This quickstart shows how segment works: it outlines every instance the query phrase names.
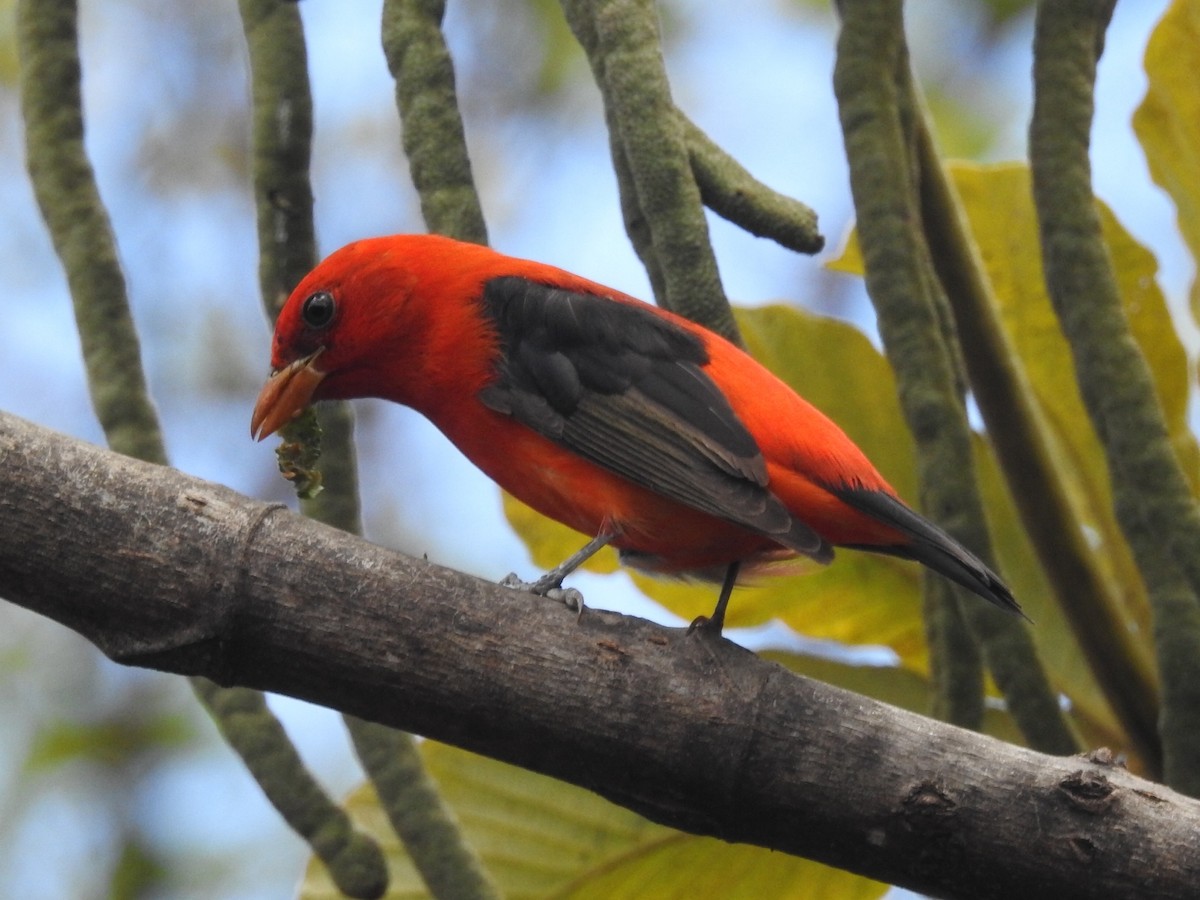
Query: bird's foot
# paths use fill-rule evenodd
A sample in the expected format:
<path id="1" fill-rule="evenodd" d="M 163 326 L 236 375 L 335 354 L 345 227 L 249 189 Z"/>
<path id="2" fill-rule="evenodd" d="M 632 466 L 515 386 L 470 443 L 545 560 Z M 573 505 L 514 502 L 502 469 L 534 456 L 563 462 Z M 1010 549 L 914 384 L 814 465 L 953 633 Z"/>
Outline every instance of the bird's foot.
<path id="1" fill-rule="evenodd" d="M 723 617 L 698 616 L 688 625 L 687 634 L 691 635 L 695 633 L 706 639 L 717 639 L 722 636 L 723 628 Z"/>
<path id="2" fill-rule="evenodd" d="M 728 566 L 717 603 L 711 616 L 700 616 L 693 620 L 687 629 L 688 636 L 697 631 L 702 637 L 712 639 L 719 639 L 722 634 L 728 602 L 732 591 L 736 584 L 741 562 L 735 561 Z"/>
<path id="3" fill-rule="evenodd" d="M 521 579 L 515 573 L 511 573 L 501 580 L 500 584 L 506 587 L 534 594 L 563 604 L 570 610 L 576 613 L 577 618 L 582 615 L 585 605 L 582 593 L 575 588 L 562 588 L 560 578 L 555 578 L 553 571 L 532 582 L 528 582 Z"/>

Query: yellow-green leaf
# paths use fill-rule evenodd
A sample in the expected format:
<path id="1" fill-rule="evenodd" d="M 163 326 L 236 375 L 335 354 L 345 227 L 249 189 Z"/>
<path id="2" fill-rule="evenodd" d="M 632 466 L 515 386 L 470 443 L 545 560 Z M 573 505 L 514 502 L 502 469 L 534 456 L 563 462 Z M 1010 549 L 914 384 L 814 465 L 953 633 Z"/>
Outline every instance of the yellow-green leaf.
<path id="1" fill-rule="evenodd" d="M 1113 575 L 1130 588 L 1129 608 L 1139 626 L 1145 627 L 1148 615 L 1144 596 L 1138 587 L 1136 573 L 1112 513 L 1111 490 L 1103 454 L 1079 395 L 1070 352 L 1045 292 L 1028 171 L 1024 165 L 978 166 L 960 165 L 953 168 L 953 176 L 994 289 L 1004 327 L 1020 357 L 1046 425 L 1058 447 L 1059 473 L 1070 487 L 1082 526 L 1096 531 L 1099 563 L 1112 566 Z M 1103 203 L 1098 203 L 1104 232 L 1132 330 L 1152 370 L 1175 445 L 1183 455 L 1187 471 L 1195 477 L 1197 449 L 1186 420 L 1188 397 L 1188 362 L 1155 279 L 1157 266 L 1153 256 L 1135 241 Z"/>
<path id="2" fill-rule="evenodd" d="M 1071 504 L 1095 548 L 1094 563 L 1114 585 L 1128 617 L 1130 630 L 1139 637 L 1146 667 L 1150 658 L 1149 611 L 1140 577 L 1113 514 L 1111 485 L 1104 455 L 1080 398 L 1070 352 L 1045 292 L 1028 171 L 1024 164 L 984 167 L 961 165 L 953 167 L 953 176 L 994 289 L 1004 327 L 1031 384 L 1044 431 L 1052 448 L 1057 474 L 1067 489 Z M 1174 445 L 1189 476 L 1196 482 L 1198 450 L 1187 421 L 1189 382 L 1187 358 L 1156 280 L 1157 264 L 1152 254 L 1136 242 L 1102 201 L 1096 203 L 1131 330 L 1150 366 Z M 1072 641 L 1066 641 L 1066 626 L 1053 619 L 1036 632 L 1059 687 L 1101 721 L 1100 698 Z"/>
<path id="3" fill-rule="evenodd" d="M 887 891 L 884 885 L 781 853 L 689 835 L 650 822 L 583 789 L 550 778 L 433 742 L 422 742 L 422 753 L 429 771 L 506 899 L 519 900 L 554 897 L 564 900 L 600 900 L 614 897 L 755 900 L 764 897 L 802 896 L 811 900 L 872 900 Z M 347 805 L 352 816 L 379 841 L 387 856 L 393 879 L 387 900 L 413 900 L 429 896 L 368 786 L 355 791 Z M 307 900 L 338 897 L 321 865 L 310 862 L 301 894 Z"/>
<path id="4" fill-rule="evenodd" d="M 1116 585 L 1149 666 L 1148 608 L 1140 578 L 1113 514 L 1111 490 L 1104 456 L 1080 399 L 1069 350 L 1045 291 L 1028 168 L 1017 164 L 982 166 L 956 163 L 950 170 L 994 291 L 1004 327 L 1031 384 L 1040 423 L 1081 528 L 1087 531 L 1096 549 L 1094 560 L 1108 582 Z M 1057 686 L 1071 699 L 1085 733 L 1107 735 L 1109 742 L 1120 746 L 1124 740 L 1066 620 L 1048 599 L 1048 588 L 1013 509 L 990 450 L 977 456 L 982 487 L 1002 570 L 1035 621 L 1034 633 Z M 1134 240 L 1103 203 L 1097 205 L 1132 330 L 1153 372 L 1175 445 L 1194 484 L 1197 476 L 1197 447 L 1187 423 L 1188 371 L 1186 356 L 1155 278 L 1157 265 L 1152 255 Z M 830 268 L 861 274 L 862 259 L 852 234 L 842 255 Z"/>
<path id="5" fill-rule="evenodd" d="M 1147 94 L 1133 117 L 1133 126 L 1145 152 L 1152 177 L 1172 198 L 1176 206 L 1179 226 L 1195 260 L 1200 262 L 1200 168 L 1200 93 L 1197 89 L 1197 73 L 1200 69 L 1200 5 L 1193 0 L 1174 0 L 1155 29 L 1147 46 L 1144 65 L 1148 81 Z M 1192 313 L 1200 317 L 1200 282 L 1194 282 L 1192 290 Z"/>

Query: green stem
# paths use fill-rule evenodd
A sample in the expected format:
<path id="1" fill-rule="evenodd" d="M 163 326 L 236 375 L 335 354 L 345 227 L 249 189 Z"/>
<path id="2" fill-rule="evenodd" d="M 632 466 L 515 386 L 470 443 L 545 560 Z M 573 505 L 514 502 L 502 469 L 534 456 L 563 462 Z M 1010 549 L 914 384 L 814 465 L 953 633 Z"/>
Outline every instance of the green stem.
<path id="1" fill-rule="evenodd" d="M 441 28 L 444 0 L 385 0 L 381 28 L 383 48 L 396 85 L 397 104 L 404 128 L 404 148 L 429 231 L 486 245 L 486 226 L 471 171 L 462 120 L 457 101 L 453 65 Z M 347 716 L 345 720 L 361 763 L 369 774 L 384 810 L 429 889 L 435 897 L 498 898 L 498 888 L 459 828 L 454 817 L 426 773 L 415 741 L 410 736 Z M 347 530 L 356 530 L 359 518 L 352 466 L 342 473 L 326 469 L 327 503 L 340 496 L 355 502 L 352 510 L 346 502 L 330 521 Z M 336 438 L 329 430 L 332 423 L 325 422 L 326 436 Z"/>
<path id="2" fill-rule="evenodd" d="M 875 306 L 883 342 L 894 369 L 903 412 L 917 442 L 921 506 L 961 541 L 969 513 L 960 504 L 974 490 L 967 482 L 973 471 L 963 430 L 965 417 L 953 388 L 955 377 L 953 362 L 938 334 L 940 327 L 931 293 L 931 280 L 921 264 L 925 251 L 920 239 L 907 136 L 902 127 L 897 83 L 906 76 L 907 60 L 900 5 L 890 1 L 840 4 L 842 20 L 834 78 L 849 165 L 868 291 Z M 975 658 L 971 684 L 982 686 L 977 649 L 948 638 L 963 631 L 953 629 L 955 614 L 933 599 L 926 604 L 933 659 L 934 686 L 941 691 L 932 704 L 938 710 L 963 709 L 964 702 L 949 695 L 954 688 L 942 673 L 963 673 Z M 968 538 L 964 542 L 978 552 L 982 547 Z"/>
<path id="3" fill-rule="evenodd" d="M 206 679 L 191 678 L 196 693 L 209 711 L 228 744 L 237 751 L 266 795 L 288 823 L 309 845 L 326 866 L 335 884 L 348 897 L 377 899 L 386 893 L 388 881 L 386 861 L 378 844 L 368 836 L 355 830 L 347 814 L 327 797 L 307 770 L 282 726 L 269 709 L 261 692 L 245 688 L 221 688 Z"/>
<path id="4" fill-rule="evenodd" d="M 959 364 L 954 354 L 953 326 L 922 230 L 915 151 L 919 116 L 911 84 L 901 5 L 893 0 L 860 0 L 838 4 L 843 20 L 834 79 L 850 168 L 868 289 L 877 310 L 881 335 L 896 373 L 901 404 L 919 450 L 922 507 L 952 535 L 987 560 L 993 555 L 976 477 Z M 956 590 L 962 615 L 1027 739 L 1035 748 L 1054 753 L 1072 753 L 1077 746 L 1024 625 Z M 966 647 L 951 650 L 961 659 L 937 663 L 947 672 L 968 663 Z M 951 626 L 946 621 L 930 623 L 935 636 Z M 943 706 L 962 708 L 962 702 L 946 697 Z"/>
<path id="5" fill-rule="evenodd" d="M 1125 624 L 1120 594 L 1099 569 L 1056 471 L 1044 426 L 1034 406 L 1033 393 L 1000 322 L 997 303 L 959 199 L 938 152 L 927 115 L 920 119 L 918 137 L 922 217 L 936 271 L 952 308 L 972 389 L 1022 522 L 1060 608 L 1064 611 L 1092 672 L 1137 753 L 1151 773 L 1161 770 L 1161 747 L 1156 728 L 1159 700 L 1154 664 Z"/>
<path id="6" fill-rule="evenodd" d="M 603 99 L 626 221 L 636 248 L 648 270 L 660 304 L 739 343 L 741 339 L 721 283 L 710 241 L 700 191 L 694 176 L 683 121 L 672 100 L 662 54 L 656 7 L 651 0 L 562 0 L 569 24 L 586 52 Z"/>
<path id="7" fill-rule="evenodd" d="M 381 798 L 388 798 L 382 805 L 392 826 L 404 843 L 434 898 L 498 898 L 502 895 L 474 853 L 463 855 L 460 828 L 451 809 L 442 802 L 436 785 L 426 772 L 415 740 L 405 733 L 346 715 L 345 720 L 364 768 L 371 772 L 372 781 Z"/>
<path id="8" fill-rule="evenodd" d="M 112 450 L 164 465 L 168 457 L 143 373 L 137 332 L 129 309 L 124 276 L 118 258 L 116 240 L 85 152 L 78 49 L 76 2 L 49 3 L 26 0 L 17 7 L 18 48 L 21 65 L 21 101 L 24 116 L 27 166 L 39 207 L 65 271 L 72 299 L 91 402 Z M 111 892 L 145 892 L 163 880 L 156 874 L 158 859 L 146 857 L 129 823 L 122 823 L 120 844 L 125 850 L 110 875 Z"/>
<path id="9" fill-rule="evenodd" d="M 605 117 L 623 221 L 628 236 L 648 276 L 653 296 L 661 303 L 667 292 L 666 275 L 663 268 L 663 262 L 655 250 L 649 220 L 639 201 L 632 167 L 622 145 L 618 127 L 611 112 L 606 109 Z"/>
<path id="10" fill-rule="evenodd" d="M 1164 698 L 1160 721 L 1165 781 L 1176 789 L 1200 796 L 1200 575 L 1200 513 L 1187 480 L 1170 445 L 1169 433 L 1148 366 L 1130 332 L 1102 234 L 1092 192 L 1089 144 L 1096 68 L 1114 2 L 1056 2 L 1040 3 L 1035 30 L 1034 61 L 1035 104 L 1030 133 L 1030 156 L 1048 292 L 1071 350 L 1082 398 L 1104 447 L 1111 476 L 1117 519 L 1145 579 L 1154 622 L 1155 648 Z"/>
<path id="11" fill-rule="evenodd" d="M 313 121 L 305 39 L 296 5 L 274 0 L 241 0 L 240 9 L 250 57 L 254 124 L 253 175 L 258 228 L 260 292 L 269 318 L 273 320 L 296 284 L 317 263 L 309 173 Z M 345 813 L 324 794 L 299 765 L 290 767 L 300 781 L 275 786 L 258 775 L 271 771 L 261 760 L 246 758 L 267 795 L 293 827 L 308 839 L 304 829 L 309 821 L 317 823 L 313 834 L 323 834 L 339 828 Z M 323 473 L 326 489 L 316 500 L 306 502 L 306 514 L 345 507 L 346 470 L 354 471 L 348 424 L 350 412 L 344 404 L 335 404 L 319 413 L 323 425 L 329 421 L 332 433 L 323 440 Z M 310 840 L 315 853 L 324 860 L 334 881 L 345 892 L 344 881 L 362 871 L 377 870 L 373 876 L 385 890 L 388 879 L 386 863 L 375 842 L 363 837 L 356 857 L 327 858 L 318 844 Z M 288 745 L 275 752 L 281 758 L 294 751 L 280 728 L 277 739 Z M 357 529 L 357 505 L 351 492 L 349 520 Z M 311 811 L 292 809 L 298 797 L 312 804 Z M 246 752 L 255 749 L 254 743 L 246 743 Z"/>
<path id="12" fill-rule="evenodd" d="M 18 36 L 21 65 L 21 99 L 25 125 L 27 165 L 39 206 L 65 271 L 73 303 L 92 403 L 112 450 L 159 464 L 167 464 L 164 444 L 142 369 L 138 337 L 130 312 L 114 235 L 85 152 L 77 34 L 77 9 L 74 0 L 52 3 L 23 0 L 18 7 Z"/>
<path id="13" fill-rule="evenodd" d="M 961 727 L 980 730 L 984 719 L 984 698 L 983 665 L 978 647 L 964 620 L 953 589 L 944 579 L 924 578 L 922 582 L 923 603 L 927 640 L 930 651 L 930 676 L 932 691 L 930 714 L 939 719 Z"/>
<path id="14" fill-rule="evenodd" d="M 255 112 L 255 196 L 259 212 L 260 286 L 265 306 L 272 318 L 294 287 L 316 263 L 311 192 L 308 171 L 312 133 L 311 94 L 307 77 L 306 45 L 296 4 L 273 0 L 241 0 L 251 58 Z M 436 791 L 424 789 L 428 783 L 413 739 L 382 728 L 364 729 L 356 718 L 344 717 L 355 748 L 388 816 L 445 818 L 449 815 Z M 322 493 L 302 503 L 304 514 L 354 534 L 362 533 L 351 412 L 346 403 L 323 404 L 318 412 L 322 436 Z M 428 841 L 411 842 L 402 834 L 411 859 L 431 889 L 451 878 L 461 885 L 475 884 L 478 888 L 455 896 L 491 897 L 490 886 L 475 855 L 455 827 L 440 830 L 436 846 Z M 345 814 L 335 807 L 325 812 L 331 823 Z M 394 774 L 398 769 L 413 781 L 409 790 Z M 380 855 L 382 881 L 386 885 L 386 868 Z M 346 876 L 329 869 L 336 883 Z"/>
<path id="15" fill-rule="evenodd" d="M 42 210 L 68 274 L 93 400 L 110 445 L 121 452 L 160 464 L 167 462 L 157 418 L 147 395 L 138 346 L 113 235 L 84 152 L 75 4 L 28 3 L 20 8 L 25 116 L 31 176 Z M 237 736 L 231 742 L 286 817 L 300 832 L 319 836 L 313 849 L 330 863 L 332 877 L 351 896 L 369 898 L 381 896 L 386 886 L 386 870 L 380 850 L 367 838 L 353 835 L 340 811 L 321 792 L 301 764 L 284 732 L 256 692 L 235 689 L 226 691 L 202 679 L 190 679 L 194 690 L 212 712 L 223 733 Z"/>
<path id="16" fill-rule="evenodd" d="M 293 287 L 317 262 L 312 212 L 313 200 L 309 174 L 313 117 L 302 23 L 294 5 L 273 0 L 240 0 L 239 6 L 250 59 L 253 120 L 253 172 L 257 219 L 260 288 L 269 319 L 273 322 Z"/>
<path id="17" fill-rule="evenodd" d="M 441 29 L 445 0 L 385 0 L 382 16 L 382 42 L 389 69 L 395 81 L 397 104 L 403 124 L 403 143 L 428 229 L 433 232 L 481 244 L 487 244 L 486 224 L 473 179 L 463 124 L 457 101 L 453 64 Z"/>
<path id="18" fill-rule="evenodd" d="M 681 111 L 680 117 L 692 172 L 700 191 L 702 203 L 719 215 L 756 236 L 772 239 L 781 245 L 800 253 L 815 254 L 824 249 L 825 241 L 818 229 L 816 212 L 800 201 L 772 190 L 753 177 L 742 165 L 719 146 Z"/>

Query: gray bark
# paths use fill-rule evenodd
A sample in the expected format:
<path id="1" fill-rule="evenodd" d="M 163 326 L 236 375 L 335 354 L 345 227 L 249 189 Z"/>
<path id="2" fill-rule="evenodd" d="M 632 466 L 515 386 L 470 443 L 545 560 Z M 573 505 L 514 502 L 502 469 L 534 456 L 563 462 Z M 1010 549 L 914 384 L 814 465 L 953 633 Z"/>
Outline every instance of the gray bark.
<path id="1" fill-rule="evenodd" d="M 0 413 L 0 595 L 77 630 L 119 662 L 278 692 L 431 737 L 579 784 L 666 825 L 804 856 L 927 893 L 947 897 L 1195 897 L 1200 874 L 1200 803 L 1130 774 L 1101 756 L 1053 758 L 956 728 L 787 672 L 730 643 L 591 608 L 578 618 L 564 607 L 405 556 L 164 467 L 134 461 Z"/>

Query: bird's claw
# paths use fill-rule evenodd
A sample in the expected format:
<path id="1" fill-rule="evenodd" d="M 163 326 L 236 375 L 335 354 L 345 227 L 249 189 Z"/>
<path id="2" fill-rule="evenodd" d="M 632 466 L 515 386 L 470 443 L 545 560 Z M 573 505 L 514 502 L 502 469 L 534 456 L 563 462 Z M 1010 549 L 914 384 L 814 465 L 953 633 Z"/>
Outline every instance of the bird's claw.
<path id="1" fill-rule="evenodd" d="M 550 588 L 543 596 L 562 603 L 571 611 L 575 612 L 577 619 L 581 617 L 585 607 L 582 593 L 574 588 L 559 588 Z"/>
<path id="2" fill-rule="evenodd" d="M 717 619 L 702 615 L 697 617 L 688 625 L 686 634 L 690 635 L 697 633 L 704 637 L 721 638 L 723 630 L 723 621 L 718 621 Z"/>
<path id="3" fill-rule="evenodd" d="M 563 604 L 570 610 L 576 613 L 577 618 L 581 616 L 585 607 L 583 594 L 575 588 L 563 588 L 560 581 L 545 577 L 529 583 L 518 577 L 516 573 L 510 573 L 499 582 L 503 586 L 545 597 Z"/>

